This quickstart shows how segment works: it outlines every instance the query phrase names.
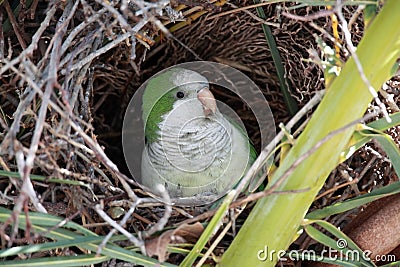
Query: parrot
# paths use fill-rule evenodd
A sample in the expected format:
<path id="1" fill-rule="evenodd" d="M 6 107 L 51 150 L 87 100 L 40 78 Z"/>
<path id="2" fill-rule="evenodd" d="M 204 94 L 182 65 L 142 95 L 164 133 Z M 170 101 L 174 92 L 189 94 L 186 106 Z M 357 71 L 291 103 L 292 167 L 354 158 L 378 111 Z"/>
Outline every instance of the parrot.
<path id="1" fill-rule="evenodd" d="M 178 67 L 173 67 L 150 78 L 145 85 L 142 98 L 142 117 L 144 124 L 145 145 L 142 153 L 141 170 L 141 184 L 157 196 L 157 184 L 163 185 L 167 191 L 173 204 L 192 205 L 200 205 L 213 202 L 222 197 L 238 183 L 255 160 L 256 156 L 256 151 L 245 130 L 235 121 L 220 112 L 215 98 L 210 89 L 209 80 L 196 71 Z"/>

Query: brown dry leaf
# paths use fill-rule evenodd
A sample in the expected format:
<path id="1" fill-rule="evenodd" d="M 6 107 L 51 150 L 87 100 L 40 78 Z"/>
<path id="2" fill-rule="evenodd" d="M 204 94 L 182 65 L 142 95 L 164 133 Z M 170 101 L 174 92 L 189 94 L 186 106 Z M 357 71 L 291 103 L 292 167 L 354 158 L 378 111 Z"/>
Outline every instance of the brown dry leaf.
<path id="1" fill-rule="evenodd" d="M 149 240 L 146 240 L 145 246 L 147 255 L 151 257 L 152 256 L 157 255 L 159 262 L 164 262 L 168 257 L 167 248 L 169 244 L 179 244 L 188 242 L 195 243 L 202 233 L 204 229 L 203 225 L 198 222 L 194 224 L 184 224 L 173 230 L 169 230 L 165 232 L 159 236 Z"/>

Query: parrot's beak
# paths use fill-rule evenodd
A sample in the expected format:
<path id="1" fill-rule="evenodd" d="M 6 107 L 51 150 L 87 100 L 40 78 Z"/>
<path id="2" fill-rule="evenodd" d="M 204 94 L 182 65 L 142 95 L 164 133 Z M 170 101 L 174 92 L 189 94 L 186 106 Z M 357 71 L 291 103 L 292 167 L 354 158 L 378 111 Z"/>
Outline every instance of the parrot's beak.
<path id="1" fill-rule="evenodd" d="M 215 115 L 217 106 L 216 107 L 216 102 L 215 98 L 207 86 L 198 92 L 197 97 L 198 99 L 201 103 L 203 107 L 203 110 L 204 114 L 206 117 L 214 113 Z"/>

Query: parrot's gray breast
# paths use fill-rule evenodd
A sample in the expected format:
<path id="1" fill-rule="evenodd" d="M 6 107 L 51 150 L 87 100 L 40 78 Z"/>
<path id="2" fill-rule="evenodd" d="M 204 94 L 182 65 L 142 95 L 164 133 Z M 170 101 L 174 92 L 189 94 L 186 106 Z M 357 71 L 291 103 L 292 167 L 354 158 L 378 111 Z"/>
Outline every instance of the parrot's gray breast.
<path id="1" fill-rule="evenodd" d="M 155 142 L 147 145 L 143 153 L 142 166 L 144 180 L 143 184 L 153 190 L 158 182 L 167 188 L 172 199 L 192 198 L 195 204 L 206 198 L 205 202 L 213 201 L 224 194 L 238 182 L 248 168 L 249 156 L 249 144 L 247 138 L 237 129 L 230 124 L 220 113 L 218 120 L 206 120 L 195 127 L 189 124 L 178 130 L 163 128 L 160 141 Z"/>

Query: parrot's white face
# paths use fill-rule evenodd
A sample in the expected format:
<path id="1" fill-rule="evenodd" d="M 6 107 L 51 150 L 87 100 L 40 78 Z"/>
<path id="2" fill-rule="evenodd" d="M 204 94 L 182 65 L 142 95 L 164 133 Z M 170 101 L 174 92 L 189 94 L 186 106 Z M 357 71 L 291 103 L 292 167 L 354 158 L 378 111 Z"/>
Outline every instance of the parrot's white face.
<path id="1" fill-rule="evenodd" d="M 214 97 L 209 89 L 207 85 L 203 84 L 197 83 L 184 86 L 178 89 L 175 95 L 176 99 L 173 105 L 173 109 L 169 112 L 161 116 L 166 126 L 173 127 L 181 127 L 186 124 L 202 123 L 202 121 L 210 120 L 213 116 L 218 116 L 217 112 L 216 101 Z"/>
<path id="2" fill-rule="evenodd" d="M 180 71 L 174 72 L 167 78 L 172 84 L 172 90 L 166 89 L 164 95 L 156 103 L 154 107 L 155 112 L 150 113 L 149 119 L 156 120 L 156 138 L 151 136 L 152 141 L 147 143 L 143 154 L 142 167 L 143 184 L 153 189 L 156 183 L 160 183 L 165 186 L 173 199 L 182 198 L 212 196 L 215 200 L 217 196 L 229 189 L 241 178 L 248 164 L 249 152 L 249 144 L 245 136 L 237 131 L 225 117 L 218 110 L 215 99 L 209 88 L 208 80 L 196 72 L 181 69 Z M 244 153 L 244 158 L 238 158 L 234 160 L 232 166 L 233 153 Z M 166 111 L 157 117 L 153 114 L 160 110 Z M 166 105 L 169 109 L 163 109 Z"/>

